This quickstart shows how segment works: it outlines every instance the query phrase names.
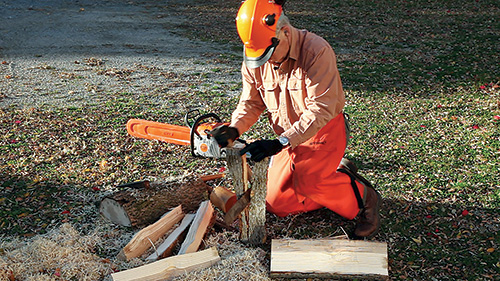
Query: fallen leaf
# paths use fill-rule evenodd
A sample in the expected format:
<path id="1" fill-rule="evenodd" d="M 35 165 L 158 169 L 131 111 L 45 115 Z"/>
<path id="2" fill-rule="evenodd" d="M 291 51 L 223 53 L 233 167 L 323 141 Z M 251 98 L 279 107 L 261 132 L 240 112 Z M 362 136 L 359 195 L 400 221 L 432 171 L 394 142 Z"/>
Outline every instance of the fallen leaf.
<path id="1" fill-rule="evenodd" d="M 102 160 L 101 162 L 100 160 L 99 167 L 101 171 L 103 171 L 107 170 L 109 168 L 109 164 L 108 164 L 107 160 Z"/>
<path id="2" fill-rule="evenodd" d="M 487 251 L 489 253 L 493 253 L 495 250 L 495 248 L 491 247 L 492 248 L 488 248 Z"/>

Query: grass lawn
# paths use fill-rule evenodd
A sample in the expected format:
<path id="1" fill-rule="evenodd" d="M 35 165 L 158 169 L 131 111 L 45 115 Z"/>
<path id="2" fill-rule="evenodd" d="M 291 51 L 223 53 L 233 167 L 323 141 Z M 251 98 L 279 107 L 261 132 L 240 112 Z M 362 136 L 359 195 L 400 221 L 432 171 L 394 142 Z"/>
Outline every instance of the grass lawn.
<path id="1" fill-rule="evenodd" d="M 499 280 L 500 274 L 500 123 L 500 2 L 491 0 L 459 1 L 298 1 L 290 0 L 285 8 L 293 24 L 319 34 L 330 42 L 338 56 L 338 64 L 347 99 L 346 111 L 351 115 L 353 132 L 347 155 L 378 188 L 383 196 L 382 229 L 375 239 L 389 244 L 389 270 L 392 280 Z M 221 161 L 193 159 L 186 147 L 134 139 L 127 136 L 124 126 L 129 117 L 180 123 L 183 111 L 154 108 L 146 98 L 117 93 L 115 102 L 83 108 L 0 109 L 0 232 L 5 235 L 28 236 L 44 232 L 47 227 L 62 221 L 78 224 L 90 220 L 81 210 L 86 203 L 73 200 L 73 193 L 96 193 L 102 187 L 149 177 L 178 175 L 186 172 L 215 173 L 225 164 Z M 218 0 L 207 0 L 187 5 L 169 1 L 164 9 L 186 16 L 186 22 L 179 23 L 189 37 L 228 43 L 228 50 L 241 49 L 233 22 L 239 4 Z M 337 217 L 327 210 L 320 211 L 284 218 L 268 216 L 269 235 L 273 238 L 315 238 L 342 235 L 339 225 L 351 231 L 355 224 Z M 231 83 L 221 83 L 211 92 L 194 87 L 184 96 L 168 97 L 170 102 L 184 103 L 187 108 L 206 101 L 223 119 L 229 119 L 238 97 L 224 95 L 236 86 Z M 270 134 L 263 118 L 255 127 L 251 137 L 264 137 Z M 241 57 L 229 54 L 220 58 L 238 69 Z"/>

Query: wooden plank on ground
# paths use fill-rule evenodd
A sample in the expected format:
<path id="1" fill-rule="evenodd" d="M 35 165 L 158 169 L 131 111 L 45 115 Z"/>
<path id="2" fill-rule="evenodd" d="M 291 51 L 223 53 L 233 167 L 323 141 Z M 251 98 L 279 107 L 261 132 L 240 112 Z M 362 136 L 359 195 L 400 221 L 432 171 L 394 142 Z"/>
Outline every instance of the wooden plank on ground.
<path id="1" fill-rule="evenodd" d="M 159 238 L 166 234 L 166 232 L 183 218 L 185 214 L 183 213 L 181 205 L 178 206 L 166 214 L 156 222 L 139 231 L 125 247 L 121 251 L 118 256 L 119 259 L 124 259 L 129 260 L 133 258 L 141 256 L 146 250 L 152 247 L 152 243 L 156 242 Z"/>
<path id="2" fill-rule="evenodd" d="M 357 240 L 333 239 L 322 239 L 318 240 L 272 240 L 271 259 L 271 277 L 302 278 L 360 278 L 364 280 L 369 279 L 388 279 L 387 243 L 381 242 L 373 242 Z"/>
<path id="3" fill-rule="evenodd" d="M 192 223 L 188 233 L 179 251 L 178 255 L 195 252 L 197 251 L 208 228 L 212 221 L 214 210 L 212 205 L 210 201 L 206 200 L 200 204 L 200 206 Z"/>
<path id="4" fill-rule="evenodd" d="M 220 257 L 216 248 L 212 246 L 212 248 L 197 252 L 188 254 L 169 257 L 149 264 L 124 271 L 111 274 L 112 279 L 115 281 L 147 281 L 168 280 L 188 272 L 205 268 L 213 265 L 220 261 Z"/>
<path id="5" fill-rule="evenodd" d="M 182 234 L 193 220 L 195 216 L 194 214 L 187 214 L 184 218 L 179 226 L 167 237 L 163 243 L 156 248 L 154 253 L 147 257 L 146 260 L 150 262 L 158 260 L 160 258 L 166 257 L 171 255 L 173 248 L 180 242 L 178 242 Z"/>

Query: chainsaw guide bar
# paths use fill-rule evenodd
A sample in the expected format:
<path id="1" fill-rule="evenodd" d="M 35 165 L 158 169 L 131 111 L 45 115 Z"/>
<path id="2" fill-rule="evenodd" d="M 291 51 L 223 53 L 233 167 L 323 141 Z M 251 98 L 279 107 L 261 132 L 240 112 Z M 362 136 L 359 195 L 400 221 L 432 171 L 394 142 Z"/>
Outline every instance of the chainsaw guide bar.
<path id="1" fill-rule="evenodd" d="M 224 125 L 229 125 L 229 123 L 222 123 L 221 119 L 214 113 L 210 113 L 196 116 L 194 122 L 190 122 L 191 119 L 189 114 L 196 111 L 191 111 L 186 114 L 185 121 L 188 126 L 182 126 L 158 122 L 139 119 L 130 119 L 126 125 L 128 133 L 132 136 L 145 139 L 157 140 L 180 145 L 189 145 L 191 148 L 191 152 L 194 157 L 219 158 L 225 158 L 225 149 L 220 147 L 214 137 L 210 136 L 210 131 L 217 127 Z M 244 141 L 236 140 L 233 147 L 242 149 L 245 146 Z M 205 122 L 210 119 L 213 122 Z"/>

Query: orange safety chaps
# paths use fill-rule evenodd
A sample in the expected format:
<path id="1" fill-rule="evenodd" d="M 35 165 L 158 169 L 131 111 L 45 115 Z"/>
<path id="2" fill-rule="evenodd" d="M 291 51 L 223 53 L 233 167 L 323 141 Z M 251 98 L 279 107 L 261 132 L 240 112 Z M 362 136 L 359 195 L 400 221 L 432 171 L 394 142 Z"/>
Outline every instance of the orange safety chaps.
<path id="1" fill-rule="evenodd" d="M 347 174 L 336 171 L 344 154 L 346 145 L 346 132 L 343 113 L 333 119 L 314 136 L 309 140 L 293 149 L 288 148 L 283 150 L 272 158 L 268 171 L 267 194 L 266 200 L 267 210 L 282 217 L 292 214 L 310 211 L 325 207 L 345 218 L 352 219 L 356 217 L 359 212 L 358 202 L 351 184 L 351 179 Z M 364 186 L 356 181 L 361 197 L 364 193 Z"/>

